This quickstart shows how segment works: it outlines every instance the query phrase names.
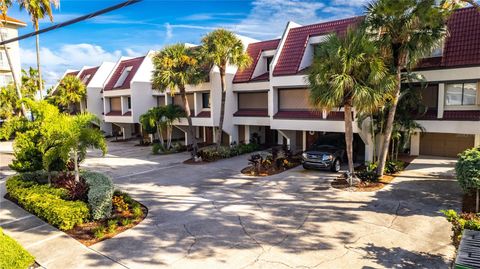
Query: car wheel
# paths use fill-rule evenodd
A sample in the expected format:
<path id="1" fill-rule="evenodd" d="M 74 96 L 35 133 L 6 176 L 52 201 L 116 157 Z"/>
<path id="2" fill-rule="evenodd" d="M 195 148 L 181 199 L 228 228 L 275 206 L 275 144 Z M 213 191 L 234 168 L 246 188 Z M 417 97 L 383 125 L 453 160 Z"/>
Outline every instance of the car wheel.
<path id="1" fill-rule="evenodd" d="M 341 167 L 341 164 L 339 159 L 336 159 L 332 165 L 331 166 L 331 171 L 334 172 L 339 172 Z"/>

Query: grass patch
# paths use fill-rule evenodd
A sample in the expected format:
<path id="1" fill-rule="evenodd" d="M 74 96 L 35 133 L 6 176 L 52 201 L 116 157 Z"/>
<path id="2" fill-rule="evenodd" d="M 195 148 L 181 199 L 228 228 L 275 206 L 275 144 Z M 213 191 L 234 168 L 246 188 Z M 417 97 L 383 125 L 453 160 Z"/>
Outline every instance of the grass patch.
<path id="1" fill-rule="evenodd" d="M 8 236 L 4 234 L 1 228 L 0 229 L 0 268 L 5 269 L 22 269 L 30 267 L 34 262 L 34 257 L 19 244 L 14 240 Z"/>

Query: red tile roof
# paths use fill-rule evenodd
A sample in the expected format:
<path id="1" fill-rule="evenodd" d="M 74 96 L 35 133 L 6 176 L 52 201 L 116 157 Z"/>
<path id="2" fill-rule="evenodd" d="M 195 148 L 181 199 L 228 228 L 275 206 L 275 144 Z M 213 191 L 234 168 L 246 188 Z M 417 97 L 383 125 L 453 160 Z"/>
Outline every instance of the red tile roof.
<path id="1" fill-rule="evenodd" d="M 282 51 L 279 57 L 273 73 L 274 76 L 293 75 L 297 74 L 306 46 L 307 46 L 309 37 L 314 36 L 326 35 L 332 33 L 345 33 L 349 26 L 359 23 L 364 17 L 353 17 L 344 19 L 298 27 L 290 29 L 285 41 Z"/>
<path id="2" fill-rule="evenodd" d="M 478 110 L 473 110 L 451 111 L 444 111 L 443 116 L 443 118 L 437 118 L 437 111 L 432 109 L 428 111 L 425 115 L 419 118 L 418 120 L 443 120 L 464 121 L 479 121 L 480 119 L 480 111 Z"/>
<path id="3" fill-rule="evenodd" d="M 71 71 L 73 72 L 69 72 L 64 75 L 66 76 L 77 76 L 79 72 L 80 71 Z"/>
<path id="4" fill-rule="evenodd" d="M 280 41 L 280 39 L 276 39 L 274 40 L 270 40 L 253 43 L 249 44 L 247 48 L 247 53 L 252 59 L 252 64 L 247 68 L 241 71 L 237 71 L 234 78 L 233 83 L 240 83 L 247 82 L 257 78 L 252 78 L 255 68 L 260 58 L 263 51 L 269 50 L 273 50 L 277 48 Z M 266 78 L 268 81 L 268 73 L 267 74 Z M 260 75 L 265 77 L 265 74 Z"/>
<path id="5" fill-rule="evenodd" d="M 466 66 L 480 65 L 480 13 L 474 7 L 458 9 L 451 17 L 447 23 L 447 26 L 449 34 L 445 41 L 443 53 L 442 57 L 429 58 L 422 61 L 419 65 L 418 69 L 435 68 L 446 68 Z"/>
<path id="6" fill-rule="evenodd" d="M 125 89 L 129 89 L 130 87 L 130 83 L 135 74 L 143 61 L 145 57 L 146 56 L 143 56 L 139 57 L 127 60 L 124 60 L 118 65 L 110 79 L 106 85 L 104 90 Z M 124 69 L 125 68 L 130 67 L 131 65 L 132 69 L 128 76 L 122 85 L 118 87 L 113 88 L 120 77 Z"/>
<path id="7" fill-rule="evenodd" d="M 85 69 L 80 73 L 79 77 L 81 81 L 82 80 L 83 81 L 86 76 L 90 75 L 90 76 L 84 83 L 85 85 L 89 85 L 88 84 L 91 80 L 97 71 L 99 67 L 94 67 L 92 68 Z"/>
<path id="8" fill-rule="evenodd" d="M 268 109 L 239 109 L 238 111 L 234 113 L 234 116 L 239 117 L 268 117 Z"/>

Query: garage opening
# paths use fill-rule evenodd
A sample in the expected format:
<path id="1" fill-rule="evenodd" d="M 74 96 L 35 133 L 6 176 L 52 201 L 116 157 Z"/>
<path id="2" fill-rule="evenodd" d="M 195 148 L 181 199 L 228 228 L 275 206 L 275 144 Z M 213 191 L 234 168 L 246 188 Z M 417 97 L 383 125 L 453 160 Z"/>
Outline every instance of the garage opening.
<path id="1" fill-rule="evenodd" d="M 345 145 L 345 138 L 344 133 L 324 132 L 317 132 L 307 131 L 306 134 L 306 146 L 307 150 L 309 149 L 311 145 L 321 138 L 324 135 L 338 135 L 339 142 L 343 145 Z M 354 162 L 362 162 L 362 164 L 365 160 L 365 145 L 363 141 L 359 135 L 355 133 L 354 135 L 353 146 L 353 154 Z M 343 161 L 347 161 L 346 158 L 346 153 L 344 157 L 346 159 Z"/>
<path id="2" fill-rule="evenodd" d="M 420 154 L 423 155 L 439 156 L 446 157 L 457 157 L 457 155 L 467 149 L 474 147 L 474 135 L 464 134 L 458 134 L 436 133 L 423 133 L 420 138 Z"/>

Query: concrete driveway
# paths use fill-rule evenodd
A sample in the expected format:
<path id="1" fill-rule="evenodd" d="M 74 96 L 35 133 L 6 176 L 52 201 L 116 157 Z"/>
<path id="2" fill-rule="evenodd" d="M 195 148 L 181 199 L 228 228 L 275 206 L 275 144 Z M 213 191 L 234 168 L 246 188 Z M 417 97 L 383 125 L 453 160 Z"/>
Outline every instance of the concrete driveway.
<path id="1" fill-rule="evenodd" d="M 105 257 L 126 268 L 448 268 L 455 252 L 450 242 L 450 226 L 438 211 L 447 208 L 460 209 L 460 191 L 452 176 L 454 160 L 423 157 L 417 158 L 404 174 L 383 190 L 371 193 L 362 193 L 341 191 L 330 188 L 330 182 L 336 175 L 328 172 L 316 171 L 306 171 L 300 168 L 267 178 L 257 178 L 242 176 L 238 171 L 246 165 L 246 155 L 205 165 L 186 165 L 181 162 L 189 156 L 185 153 L 163 156 L 149 156 L 149 148 L 136 147 L 131 143 L 109 143 L 110 151 L 108 157 L 100 158 L 97 153 L 90 154 L 83 167 L 108 173 L 113 177 L 117 187 L 127 191 L 149 208 L 148 217 L 136 227 L 91 247 L 92 253 L 84 255 L 84 263 L 78 262 L 78 268 L 93 268 L 105 266 Z"/>
<path id="2" fill-rule="evenodd" d="M 246 165 L 246 155 L 206 165 L 185 165 L 180 163 L 188 156 L 184 154 L 164 156 L 144 156 L 138 147 L 127 151 L 118 144 L 111 145 L 111 154 L 117 155 L 103 159 L 90 158 L 85 165 L 92 169 L 99 169 L 112 175 L 118 187 L 127 191 L 149 208 L 149 214 L 146 220 L 135 228 L 119 235 L 113 239 L 95 245 L 91 248 L 130 268 L 328 268 L 447 268 L 454 254 L 450 241 L 450 226 L 438 211 L 447 208 L 459 209 L 460 192 L 452 176 L 454 160 L 422 157 L 416 159 L 405 174 L 381 192 L 363 193 L 341 191 L 329 188 L 329 183 L 336 175 L 328 172 L 316 171 L 306 171 L 300 168 L 267 178 L 254 178 L 240 175 L 238 171 Z"/>

